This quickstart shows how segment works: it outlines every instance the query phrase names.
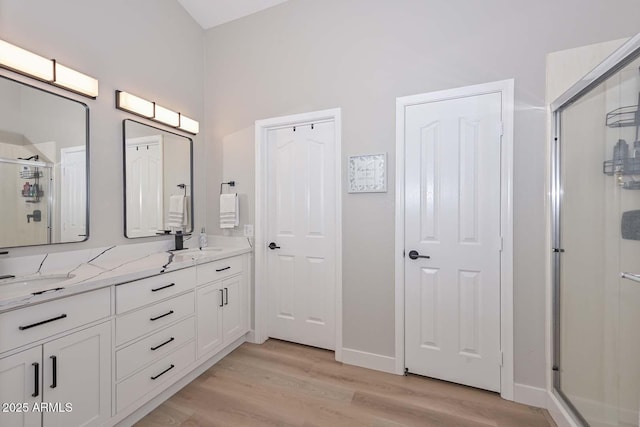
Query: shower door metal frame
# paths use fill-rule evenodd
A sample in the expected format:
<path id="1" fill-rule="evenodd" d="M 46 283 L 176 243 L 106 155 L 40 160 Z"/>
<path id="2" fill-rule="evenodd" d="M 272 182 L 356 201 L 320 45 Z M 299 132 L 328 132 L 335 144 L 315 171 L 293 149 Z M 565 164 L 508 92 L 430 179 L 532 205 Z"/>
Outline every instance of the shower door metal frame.
<path id="1" fill-rule="evenodd" d="M 563 249 L 561 236 L 562 200 L 563 193 L 561 172 L 562 150 L 561 132 L 562 126 L 562 112 L 574 103 L 640 56 L 640 33 L 630 39 L 608 57 L 588 74 L 570 88 L 550 105 L 551 112 L 553 116 L 553 132 L 550 149 L 551 159 L 550 196 L 551 240 L 551 323 L 552 327 L 551 358 L 552 381 L 551 390 L 561 401 L 577 421 L 586 426 L 590 425 L 571 402 L 561 389 L 560 365 L 561 315 L 561 274 Z"/>

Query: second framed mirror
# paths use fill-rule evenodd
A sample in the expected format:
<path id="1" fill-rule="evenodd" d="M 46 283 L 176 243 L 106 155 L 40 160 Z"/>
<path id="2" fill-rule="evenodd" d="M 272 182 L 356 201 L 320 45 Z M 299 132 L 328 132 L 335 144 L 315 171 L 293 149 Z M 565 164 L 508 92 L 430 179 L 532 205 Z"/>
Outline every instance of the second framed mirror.
<path id="1" fill-rule="evenodd" d="M 123 123 L 124 185 L 125 225 L 124 235 L 128 238 L 150 237 L 168 232 L 175 233 L 179 231 L 186 233 L 193 232 L 193 142 L 190 138 L 141 123 L 127 118 Z"/>

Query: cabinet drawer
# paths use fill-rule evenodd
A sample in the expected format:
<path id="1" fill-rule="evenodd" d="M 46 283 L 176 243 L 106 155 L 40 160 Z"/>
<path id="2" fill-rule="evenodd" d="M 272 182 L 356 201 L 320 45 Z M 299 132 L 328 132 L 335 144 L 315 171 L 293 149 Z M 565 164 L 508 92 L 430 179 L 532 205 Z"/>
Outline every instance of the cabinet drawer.
<path id="1" fill-rule="evenodd" d="M 120 412 L 139 399 L 147 399 L 146 394 L 150 392 L 155 388 L 169 381 L 195 361 L 195 343 L 192 341 L 187 344 L 152 364 L 138 373 L 120 383 L 116 387 L 117 412 Z"/>
<path id="2" fill-rule="evenodd" d="M 98 290 L 68 297 L 8 312 L 0 315 L 0 353 L 65 331 L 110 316 L 111 312 L 111 304 L 110 287 Z"/>
<path id="3" fill-rule="evenodd" d="M 142 335 L 152 332 L 178 320 L 194 313 L 194 291 L 188 293 L 118 317 L 116 319 L 116 345 L 121 345 Z"/>
<path id="4" fill-rule="evenodd" d="M 196 267 L 197 271 L 197 284 L 200 285 L 208 283 L 242 272 L 242 257 L 239 256 L 229 258 L 220 260 L 205 264 L 201 264 Z"/>
<path id="5" fill-rule="evenodd" d="M 176 271 L 116 286 L 116 313 L 120 314 L 166 298 L 191 289 L 195 288 L 195 277 L 196 273 L 194 268 L 187 268 L 185 269 Z"/>
<path id="6" fill-rule="evenodd" d="M 146 338 L 140 340 L 131 345 L 116 352 L 116 364 L 117 380 L 121 380 L 140 368 L 166 355 L 194 338 L 195 332 L 195 324 L 194 317 L 190 317 L 174 325 L 160 331 Z"/>

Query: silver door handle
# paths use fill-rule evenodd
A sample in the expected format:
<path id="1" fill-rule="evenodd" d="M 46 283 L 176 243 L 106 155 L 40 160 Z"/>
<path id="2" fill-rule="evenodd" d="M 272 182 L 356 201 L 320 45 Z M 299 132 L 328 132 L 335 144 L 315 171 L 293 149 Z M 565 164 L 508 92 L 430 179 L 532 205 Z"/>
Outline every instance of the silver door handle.
<path id="1" fill-rule="evenodd" d="M 634 281 L 640 283 L 640 275 L 629 273 L 623 272 L 619 274 L 623 278 Z"/>

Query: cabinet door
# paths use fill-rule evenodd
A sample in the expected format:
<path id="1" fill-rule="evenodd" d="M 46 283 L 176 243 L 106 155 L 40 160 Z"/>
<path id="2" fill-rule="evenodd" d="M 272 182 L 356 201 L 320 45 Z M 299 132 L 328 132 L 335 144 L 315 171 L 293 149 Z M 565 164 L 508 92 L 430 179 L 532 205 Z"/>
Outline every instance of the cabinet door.
<path id="1" fill-rule="evenodd" d="M 107 322 L 58 339 L 43 346 L 44 380 L 44 388 L 43 401 L 57 406 L 43 413 L 43 427 L 91 426 L 104 424 L 110 417 L 111 403 L 111 347 L 110 342 L 111 332 L 110 323 Z"/>
<path id="2" fill-rule="evenodd" d="M 217 349 L 222 345 L 223 341 L 222 329 L 223 293 L 219 283 L 215 283 L 198 289 L 197 294 L 197 356 L 200 357 Z"/>
<path id="3" fill-rule="evenodd" d="M 35 427 L 41 425 L 41 413 L 33 410 L 34 405 L 42 400 L 42 348 L 39 346 L 0 360 L 0 405 L 0 427 Z"/>
<path id="4" fill-rule="evenodd" d="M 228 343 L 236 339 L 244 333 L 246 328 L 244 318 L 245 320 L 244 312 L 246 304 L 244 300 L 244 296 L 242 276 L 240 275 L 232 278 L 223 280 L 222 285 L 225 298 L 223 310 L 223 339 L 224 343 Z"/>

